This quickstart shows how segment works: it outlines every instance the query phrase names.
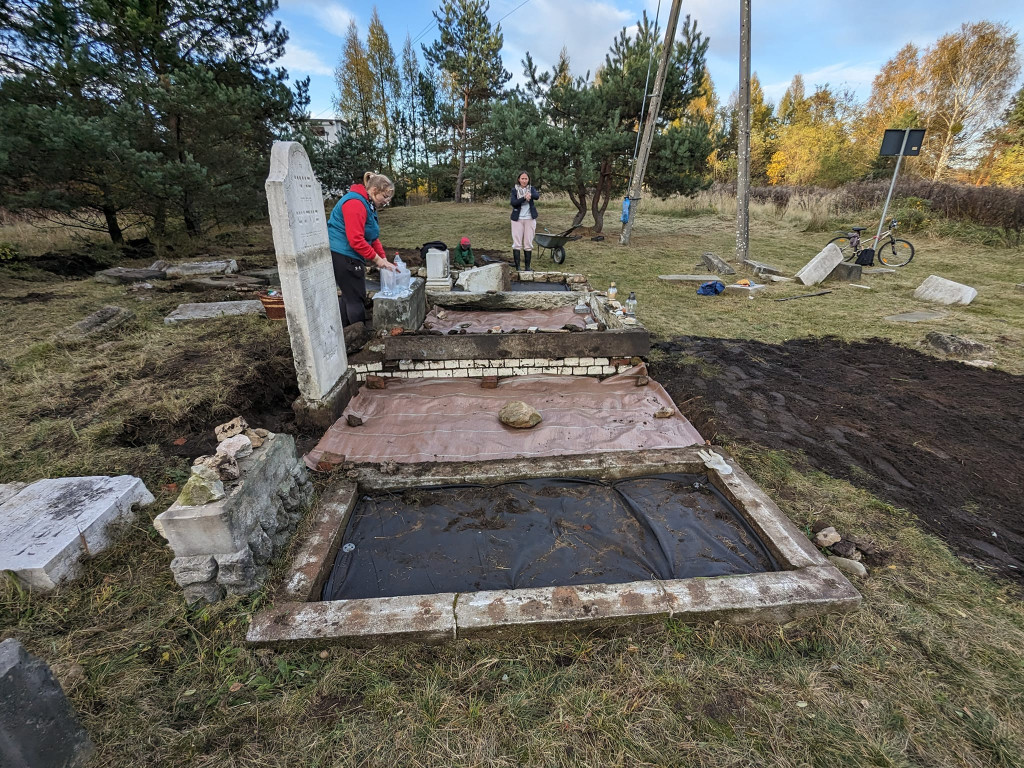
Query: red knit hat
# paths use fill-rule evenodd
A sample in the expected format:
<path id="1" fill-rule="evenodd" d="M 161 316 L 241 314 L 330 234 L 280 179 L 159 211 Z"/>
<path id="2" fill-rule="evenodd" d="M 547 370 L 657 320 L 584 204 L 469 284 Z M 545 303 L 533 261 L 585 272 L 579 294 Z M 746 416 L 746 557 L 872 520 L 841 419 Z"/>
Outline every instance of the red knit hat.
<path id="1" fill-rule="evenodd" d="M 460 241 L 460 245 L 463 246 L 468 246 L 470 245 L 470 241 L 468 237 L 462 237 Z"/>

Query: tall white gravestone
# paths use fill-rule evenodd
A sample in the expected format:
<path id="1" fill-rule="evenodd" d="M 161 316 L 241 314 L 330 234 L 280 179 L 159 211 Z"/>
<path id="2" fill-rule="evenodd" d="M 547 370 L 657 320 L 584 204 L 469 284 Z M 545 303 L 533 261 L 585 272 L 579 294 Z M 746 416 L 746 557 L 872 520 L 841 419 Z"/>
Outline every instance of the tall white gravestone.
<path id="1" fill-rule="evenodd" d="M 327 231 L 324 203 L 320 184 L 315 177 L 304 148 L 298 142 L 274 142 L 271 155 L 270 172 L 265 185 L 286 316 L 300 392 L 307 405 L 314 407 L 328 398 L 347 370 L 347 362 L 343 331 Z"/>

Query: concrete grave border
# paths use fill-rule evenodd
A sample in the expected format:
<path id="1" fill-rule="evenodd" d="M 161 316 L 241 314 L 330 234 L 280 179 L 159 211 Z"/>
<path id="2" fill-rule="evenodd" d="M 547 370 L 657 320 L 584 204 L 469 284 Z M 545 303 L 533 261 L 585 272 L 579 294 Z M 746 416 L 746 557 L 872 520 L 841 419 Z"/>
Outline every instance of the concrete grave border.
<path id="1" fill-rule="evenodd" d="M 862 597 L 723 449 L 715 447 L 733 469 L 731 475 L 705 469 L 696 447 L 677 449 L 478 462 L 468 468 L 464 464 L 434 463 L 400 465 L 391 473 L 372 465 L 357 466 L 351 478 L 335 484 L 316 505 L 309 528 L 297 540 L 297 548 L 272 605 L 254 616 L 247 635 L 248 642 L 262 645 L 338 641 L 361 643 L 400 639 L 434 642 L 484 634 L 501 634 L 575 626 L 584 629 L 629 621 L 674 618 L 687 622 L 720 621 L 738 624 L 756 621 L 784 622 L 825 613 L 849 613 L 857 608 Z M 490 484 L 528 478 L 559 477 L 599 477 L 610 480 L 666 472 L 707 473 L 709 480 L 743 515 L 778 561 L 781 571 L 725 577 L 436 594 L 353 600 L 317 601 L 360 493 L 458 483 Z"/>

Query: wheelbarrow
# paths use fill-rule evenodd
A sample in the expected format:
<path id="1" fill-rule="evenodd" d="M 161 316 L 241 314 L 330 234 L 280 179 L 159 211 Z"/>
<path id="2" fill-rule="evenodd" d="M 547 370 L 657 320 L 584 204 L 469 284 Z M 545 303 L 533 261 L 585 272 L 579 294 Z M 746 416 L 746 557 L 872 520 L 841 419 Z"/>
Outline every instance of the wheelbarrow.
<path id="1" fill-rule="evenodd" d="M 536 233 L 534 237 L 542 256 L 545 249 L 550 250 L 551 257 L 554 263 L 561 264 L 565 261 L 565 254 L 564 245 L 569 242 L 581 239 L 581 236 L 571 234 L 577 227 L 574 226 L 564 232 L 559 234 L 543 233 Z"/>

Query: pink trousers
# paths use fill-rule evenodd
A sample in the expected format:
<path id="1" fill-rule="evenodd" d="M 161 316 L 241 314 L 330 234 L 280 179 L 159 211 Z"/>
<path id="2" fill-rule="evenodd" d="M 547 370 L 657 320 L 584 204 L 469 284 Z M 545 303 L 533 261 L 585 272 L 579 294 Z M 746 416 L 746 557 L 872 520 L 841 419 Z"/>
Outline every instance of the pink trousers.
<path id="1" fill-rule="evenodd" d="M 536 219 L 533 219 L 528 216 L 523 216 L 517 221 L 511 221 L 511 229 L 514 249 L 533 250 L 533 240 L 536 229 Z"/>

